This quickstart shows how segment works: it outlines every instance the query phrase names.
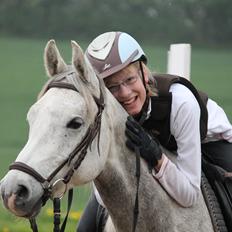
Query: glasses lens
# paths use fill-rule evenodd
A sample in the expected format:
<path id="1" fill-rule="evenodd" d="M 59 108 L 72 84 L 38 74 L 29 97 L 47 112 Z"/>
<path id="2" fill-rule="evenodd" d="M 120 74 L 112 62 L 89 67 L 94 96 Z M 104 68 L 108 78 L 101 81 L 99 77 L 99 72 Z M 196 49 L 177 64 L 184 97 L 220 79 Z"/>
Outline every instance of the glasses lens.
<path id="1" fill-rule="evenodd" d="M 130 85 L 135 83 L 137 79 L 137 76 L 134 76 L 127 78 L 123 83 L 127 85 Z"/>
<path id="2" fill-rule="evenodd" d="M 119 91 L 120 85 L 119 83 L 119 85 L 111 86 L 107 87 L 111 93 L 115 93 L 115 92 Z"/>
<path id="3" fill-rule="evenodd" d="M 137 81 L 138 77 L 137 75 L 135 76 L 133 76 L 129 77 L 120 83 L 116 85 L 108 86 L 107 87 L 111 93 L 115 93 L 119 91 L 121 85 L 128 86 L 133 84 Z"/>

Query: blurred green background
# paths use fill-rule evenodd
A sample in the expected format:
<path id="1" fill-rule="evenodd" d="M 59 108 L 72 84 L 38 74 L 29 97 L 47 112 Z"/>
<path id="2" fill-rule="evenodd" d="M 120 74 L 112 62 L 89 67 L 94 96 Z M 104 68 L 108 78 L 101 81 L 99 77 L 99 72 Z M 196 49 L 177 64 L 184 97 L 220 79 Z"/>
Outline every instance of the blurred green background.
<path id="1" fill-rule="evenodd" d="M 0 179 L 6 173 L 9 165 L 15 158 L 27 140 L 28 127 L 26 120 L 27 111 L 36 99 L 38 93 L 47 79 L 43 65 L 43 51 L 47 41 L 51 38 L 55 39 L 60 50 L 67 63 L 71 62 L 71 51 L 70 40 L 76 40 L 84 50 L 89 42 L 97 35 L 105 31 L 114 30 L 127 31 L 141 43 L 149 59 L 149 67 L 157 72 L 165 73 L 167 64 L 167 53 L 170 43 L 191 43 L 192 47 L 191 68 L 191 80 L 198 88 L 206 92 L 223 107 L 232 122 L 232 96 L 231 92 L 232 84 L 232 19 L 231 15 L 232 9 L 232 1 L 224 0 L 209 0 L 204 2 L 195 0 L 172 0 L 162 1 L 156 0 L 150 1 L 142 0 L 120 1 L 69 0 L 65 1 L 57 0 L 1 0 L 0 5 L 0 105 L 1 109 L 0 120 Z M 71 213 L 67 228 L 68 232 L 75 231 L 76 224 L 88 198 L 90 190 L 90 184 L 76 189 Z M 7 212 L 0 204 L 0 232 L 30 232 L 29 224 L 23 219 L 16 218 Z M 42 210 L 38 222 L 40 231 L 52 231 L 52 218 L 51 214 L 52 206 L 49 202 Z M 62 203 L 62 212 L 65 213 L 66 199 Z"/>

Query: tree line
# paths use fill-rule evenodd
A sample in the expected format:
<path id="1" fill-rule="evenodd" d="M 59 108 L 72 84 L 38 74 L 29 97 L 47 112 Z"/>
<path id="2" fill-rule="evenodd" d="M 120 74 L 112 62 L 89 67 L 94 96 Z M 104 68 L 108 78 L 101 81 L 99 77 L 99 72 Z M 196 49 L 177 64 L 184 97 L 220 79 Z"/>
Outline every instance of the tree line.
<path id="1" fill-rule="evenodd" d="M 139 39 L 154 43 L 155 42 L 187 42 L 203 44 L 218 44 L 229 45 L 232 40 L 232 0 L 131 0 L 34 0 L 0 0 L 0 34 L 41 38 L 45 37 L 74 39 L 78 38 L 90 40 L 102 32 L 114 30 L 126 31 Z"/>

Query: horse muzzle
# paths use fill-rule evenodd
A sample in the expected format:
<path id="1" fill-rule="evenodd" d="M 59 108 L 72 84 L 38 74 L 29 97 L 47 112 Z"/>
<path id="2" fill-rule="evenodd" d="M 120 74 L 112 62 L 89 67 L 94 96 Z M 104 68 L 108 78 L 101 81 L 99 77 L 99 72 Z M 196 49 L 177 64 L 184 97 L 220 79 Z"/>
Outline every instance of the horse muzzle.
<path id="1" fill-rule="evenodd" d="M 0 188 L 1 196 L 2 197 L 4 206 L 12 213 L 17 216 L 20 217 L 30 218 L 36 216 L 39 212 L 43 204 L 42 198 L 44 191 L 40 184 L 30 176 L 24 176 L 24 179 L 20 179 L 19 176 L 27 174 L 17 175 L 17 171 L 10 171 L 4 178 L 1 182 Z"/>

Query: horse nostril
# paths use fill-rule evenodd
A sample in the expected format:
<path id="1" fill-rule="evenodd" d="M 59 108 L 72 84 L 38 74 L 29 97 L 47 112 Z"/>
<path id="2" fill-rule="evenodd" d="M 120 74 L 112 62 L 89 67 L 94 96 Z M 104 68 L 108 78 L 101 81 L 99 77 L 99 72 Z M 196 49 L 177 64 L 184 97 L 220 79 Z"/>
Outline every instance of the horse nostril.
<path id="1" fill-rule="evenodd" d="M 18 188 L 17 192 L 16 190 L 16 195 L 18 199 L 27 199 L 29 195 L 29 191 L 28 191 L 27 187 L 23 186 L 24 185 L 19 185 Z"/>

